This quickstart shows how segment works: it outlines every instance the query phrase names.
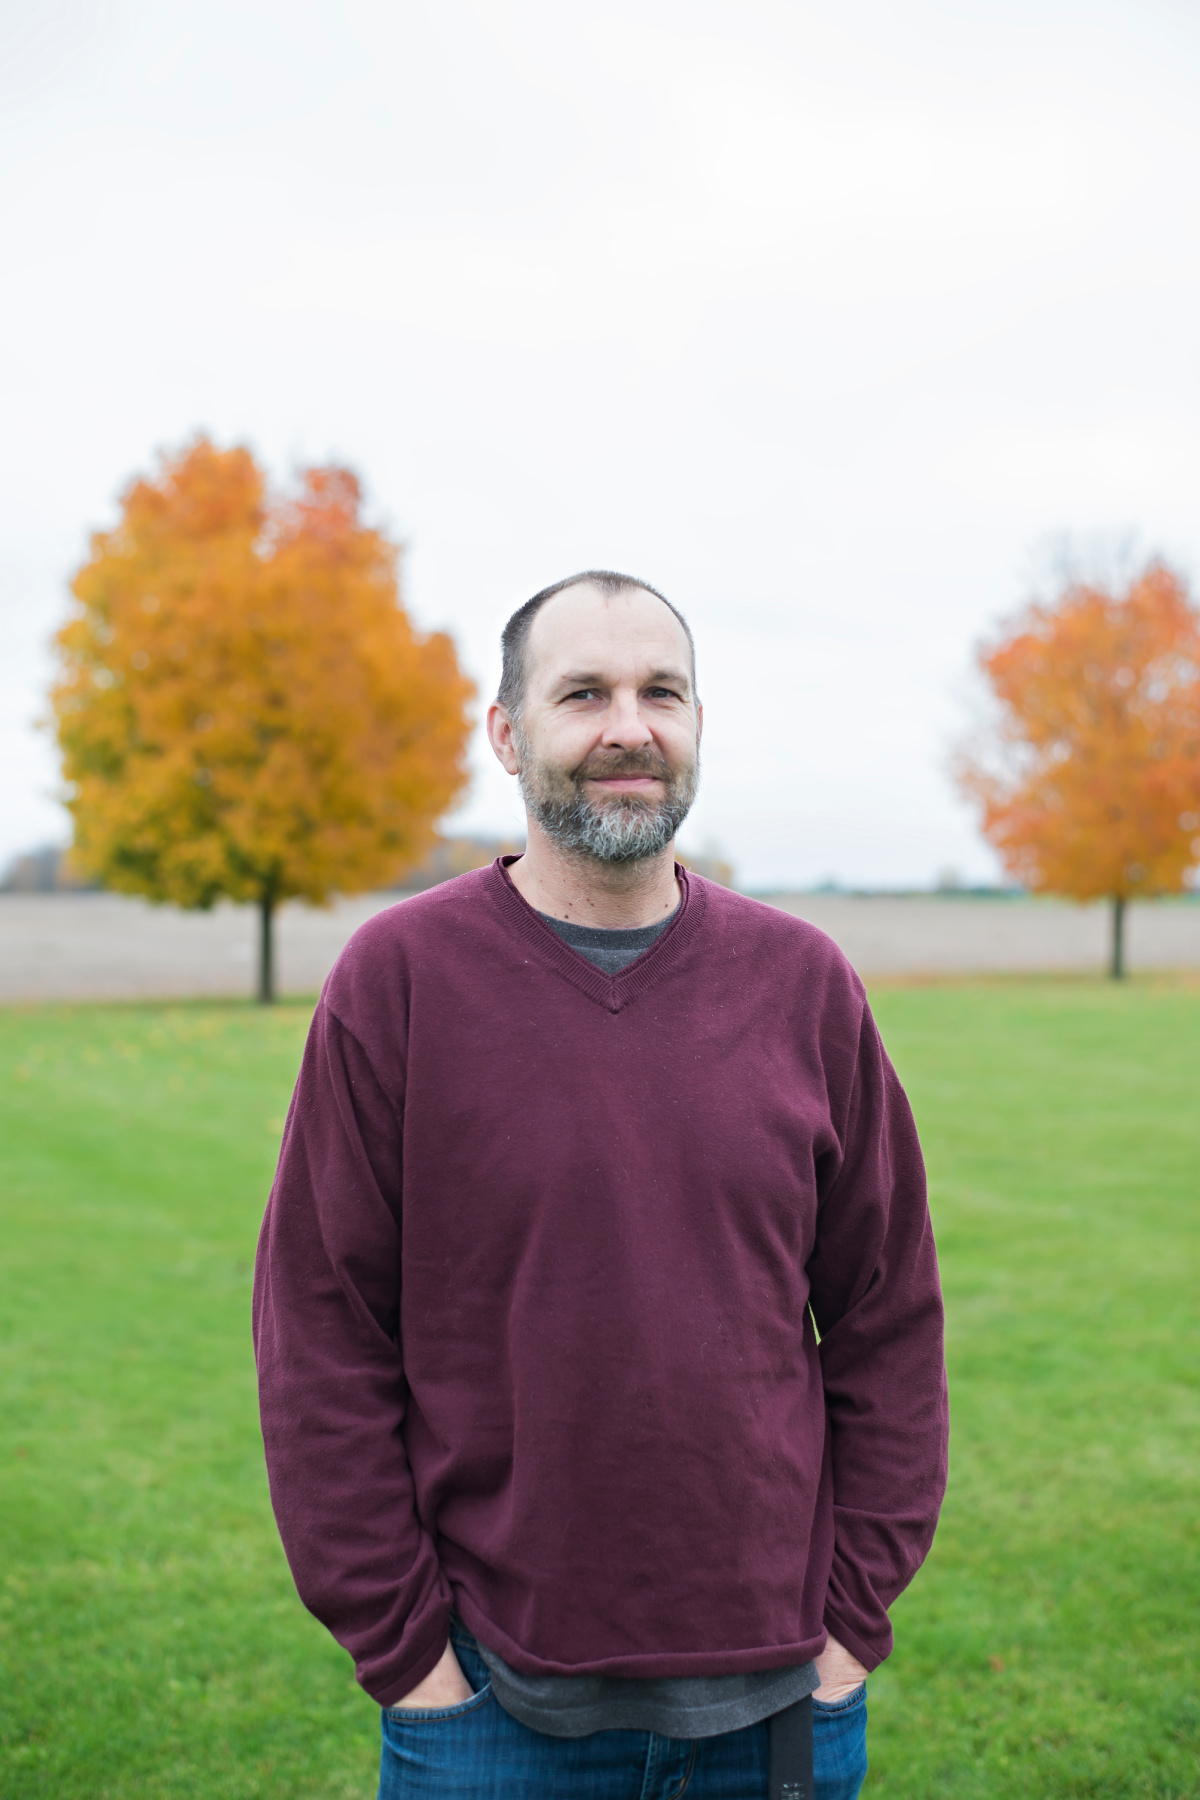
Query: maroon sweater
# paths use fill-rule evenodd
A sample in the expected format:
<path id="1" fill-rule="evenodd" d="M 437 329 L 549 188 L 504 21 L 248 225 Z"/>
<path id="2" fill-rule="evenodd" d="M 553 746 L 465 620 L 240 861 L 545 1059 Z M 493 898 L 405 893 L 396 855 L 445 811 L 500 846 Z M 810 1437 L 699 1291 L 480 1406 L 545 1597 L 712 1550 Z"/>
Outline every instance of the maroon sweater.
<path id="1" fill-rule="evenodd" d="M 329 978 L 313 1020 L 260 1240 L 254 1314 L 264 1436 L 275 1513 L 301 1598 L 354 1656 L 360 1682 L 381 1705 L 397 1700 L 435 1665 L 445 1647 L 450 1610 L 511 1665 L 530 1674 L 713 1675 L 801 1664 L 821 1651 L 826 1626 L 870 1668 L 892 1647 L 886 1608 L 910 1580 L 930 1545 L 945 1481 L 947 1426 L 939 1285 L 916 1129 L 855 975 L 832 941 L 807 923 L 681 872 L 685 897 L 670 928 L 614 979 L 567 946 L 521 898 L 500 862 L 384 911 L 357 931 Z"/>

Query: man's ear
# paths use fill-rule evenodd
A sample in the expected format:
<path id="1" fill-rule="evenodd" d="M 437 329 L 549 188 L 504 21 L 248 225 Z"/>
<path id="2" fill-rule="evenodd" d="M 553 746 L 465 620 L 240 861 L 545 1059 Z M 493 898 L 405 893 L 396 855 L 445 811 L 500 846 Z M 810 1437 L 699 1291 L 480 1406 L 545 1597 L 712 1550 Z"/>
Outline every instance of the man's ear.
<path id="1" fill-rule="evenodd" d="M 513 739 L 513 723 L 507 708 L 497 700 L 489 706 L 486 719 L 487 734 L 492 748 L 498 760 L 507 773 L 514 776 L 519 772 L 519 764 Z"/>

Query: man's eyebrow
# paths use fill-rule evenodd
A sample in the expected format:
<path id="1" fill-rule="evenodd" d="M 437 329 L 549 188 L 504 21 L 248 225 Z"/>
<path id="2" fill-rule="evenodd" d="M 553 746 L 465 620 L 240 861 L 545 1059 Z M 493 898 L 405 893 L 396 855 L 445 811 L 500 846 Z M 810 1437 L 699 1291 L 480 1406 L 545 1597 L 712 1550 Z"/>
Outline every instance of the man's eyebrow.
<path id="1" fill-rule="evenodd" d="M 641 685 L 650 686 L 668 683 L 690 691 L 690 679 L 681 669 L 662 668 L 654 671 L 647 676 Z M 556 686 L 570 689 L 604 685 L 604 678 L 598 674 L 585 672 L 566 672 L 559 677 Z"/>

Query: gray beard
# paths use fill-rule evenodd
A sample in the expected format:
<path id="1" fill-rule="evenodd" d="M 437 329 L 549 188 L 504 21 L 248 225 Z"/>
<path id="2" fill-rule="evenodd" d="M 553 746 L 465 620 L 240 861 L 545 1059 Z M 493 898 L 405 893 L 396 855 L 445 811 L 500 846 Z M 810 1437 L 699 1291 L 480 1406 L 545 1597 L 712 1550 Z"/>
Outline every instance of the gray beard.
<path id="1" fill-rule="evenodd" d="M 665 782 L 663 800 L 651 804 L 639 797 L 617 798 L 601 804 L 587 800 L 582 791 L 582 776 L 551 771 L 537 762 L 524 735 L 514 726 L 514 739 L 522 762 L 517 779 L 527 810 L 552 840 L 568 852 L 609 864 L 632 862 L 660 855 L 671 843 L 695 800 L 699 775 L 698 761 L 682 772 L 673 772 L 658 758 L 648 759 L 636 753 L 607 765 L 612 773 L 653 773 Z"/>

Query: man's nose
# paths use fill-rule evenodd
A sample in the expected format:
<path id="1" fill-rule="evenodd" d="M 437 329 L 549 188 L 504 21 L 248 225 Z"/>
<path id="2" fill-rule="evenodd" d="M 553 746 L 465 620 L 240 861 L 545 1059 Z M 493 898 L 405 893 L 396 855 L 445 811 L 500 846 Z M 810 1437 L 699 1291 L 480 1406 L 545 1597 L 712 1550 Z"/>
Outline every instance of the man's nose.
<path id="1" fill-rule="evenodd" d="M 626 749 L 641 748 L 652 741 L 652 734 L 641 712 L 639 698 L 637 692 L 618 689 L 613 692 L 611 701 L 604 718 L 603 742 L 607 746 Z"/>

